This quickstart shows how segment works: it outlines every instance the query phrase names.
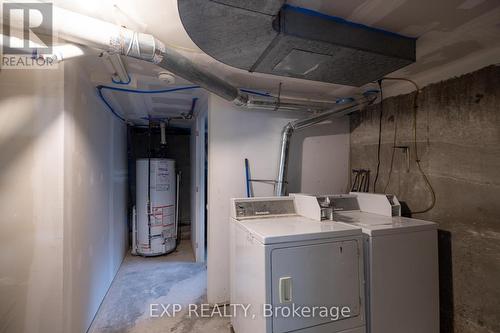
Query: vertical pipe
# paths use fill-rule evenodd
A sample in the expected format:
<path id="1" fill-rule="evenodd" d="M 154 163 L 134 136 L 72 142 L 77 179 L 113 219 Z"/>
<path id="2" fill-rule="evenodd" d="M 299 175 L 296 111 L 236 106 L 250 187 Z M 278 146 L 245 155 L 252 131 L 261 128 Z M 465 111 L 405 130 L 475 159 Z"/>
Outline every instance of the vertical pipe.
<path id="1" fill-rule="evenodd" d="M 133 255 L 137 255 L 137 225 L 136 210 L 135 206 L 133 206 L 132 211 L 132 253 Z"/>
<path id="2" fill-rule="evenodd" d="M 161 145 L 166 145 L 166 126 L 165 122 L 161 121 L 160 124 L 160 125 L 161 143 L 160 141 Z"/>
<path id="3" fill-rule="evenodd" d="M 278 178 L 275 184 L 275 196 L 284 196 L 286 192 L 286 176 L 288 160 L 289 150 L 290 138 L 294 130 L 292 121 L 283 128 L 281 135 L 281 141 L 280 156 L 278 168 Z"/>
<path id="4" fill-rule="evenodd" d="M 294 131 L 310 127 L 328 119 L 334 116 L 339 117 L 350 113 L 360 109 L 360 108 L 373 102 L 377 98 L 377 94 L 371 93 L 358 100 L 347 103 L 325 112 L 320 113 L 308 118 L 296 120 L 289 123 L 282 130 L 281 140 L 280 157 L 278 167 L 278 177 L 276 181 L 275 192 L 275 196 L 284 196 L 286 193 L 286 175 L 288 164 L 288 160 L 290 139 Z"/>
<path id="5" fill-rule="evenodd" d="M 175 232 L 176 246 L 178 245 L 177 242 L 180 241 L 180 237 L 178 237 L 179 223 L 179 212 L 180 206 L 179 208 L 180 188 L 181 176 L 181 172 L 180 170 L 177 174 L 176 183 L 176 208 L 175 215 L 176 213 L 175 222 Z"/>

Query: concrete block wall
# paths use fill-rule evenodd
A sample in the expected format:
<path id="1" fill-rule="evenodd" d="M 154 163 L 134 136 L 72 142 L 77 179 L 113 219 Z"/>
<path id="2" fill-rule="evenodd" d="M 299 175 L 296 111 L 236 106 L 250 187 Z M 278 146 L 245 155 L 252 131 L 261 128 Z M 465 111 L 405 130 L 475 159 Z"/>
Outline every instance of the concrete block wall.
<path id="1" fill-rule="evenodd" d="M 482 333 L 500 332 L 500 238 L 500 66 L 490 66 L 475 72 L 425 87 L 418 97 L 417 141 L 422 166 L 429 177 L 437 195 L 436 207 L 427 213 L 415 215 L 415 217 L 439 222 L 441 324 L 443 332 L 473 332 Z M 387 193 L 393 193 L 413 211 L 423 209 L 430 203 L 430 195 L 414 161 L 414 150 L 412 145 L 413 103 L 413 93 L 389 98 L 383 102 L 381 161 L 377 192 L 382 192 L 387 185 Z M 350 156 L 352 168 L 370 169 L 372 174 L 371 191 L 377 165 L 377 152 L 380 103 L 351 116 Z M 411 163 L 408 171 L 405 156 L 400 149 L 395 150 L 393 170 L 389 184 L 389 172 L 395 127 L 397 130 L 397 145 L 410 147 Z"/>

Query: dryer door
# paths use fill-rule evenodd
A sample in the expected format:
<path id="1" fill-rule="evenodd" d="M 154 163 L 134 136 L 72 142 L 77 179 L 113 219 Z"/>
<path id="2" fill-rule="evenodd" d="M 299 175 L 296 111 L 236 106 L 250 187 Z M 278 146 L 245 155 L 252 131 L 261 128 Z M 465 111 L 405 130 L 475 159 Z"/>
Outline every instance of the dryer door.
<path id="1" fill-rule="evenodd" d="M 314 326 L 328 324 L 343 326 L 349 318 L 360 316 L 362 285 L 360 267 L 360 251 L 356 240 L 333 242 L 275 249 L 271 252 L 272 278 L 272 303 L 274 312 L 273 321 L 273 333 L 288 332 Z M 343 317 L 341 313 L 344 306 L 344 315 L 349 314 Z"/>

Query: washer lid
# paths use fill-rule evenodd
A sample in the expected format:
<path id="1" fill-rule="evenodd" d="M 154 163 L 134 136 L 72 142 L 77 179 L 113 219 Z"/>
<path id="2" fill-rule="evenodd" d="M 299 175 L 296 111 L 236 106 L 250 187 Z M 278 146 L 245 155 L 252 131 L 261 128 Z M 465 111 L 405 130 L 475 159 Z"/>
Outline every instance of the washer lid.
<path id="1" fill-rule="evenodd" d="M 332 221 L 325 222 L 321 222 L 296 215 L 298 216 L 277 217 L 273 217 L 258 219 L 253 219 L 237 221 L 233 220 L 234 222 L 239 224 L 251 233 L 255 239 L 265 245 L 279 243 L 311 240 L 335 238 L 362 234 L 362 228 Z"/>
<path id="2" fill-rule="evenodd" d="M 353 226 L 357 226 L 362 228 L 364 233 L 372 236 L 394 234 L 437 229 L 437 224 L 433 222 L 416 219 L 401 217 L 397 216 L 393 217 L 389 217 L 381 215 L 356 211 L 336 213 L 334 215 L 334 220 L 340 222 Z"/>

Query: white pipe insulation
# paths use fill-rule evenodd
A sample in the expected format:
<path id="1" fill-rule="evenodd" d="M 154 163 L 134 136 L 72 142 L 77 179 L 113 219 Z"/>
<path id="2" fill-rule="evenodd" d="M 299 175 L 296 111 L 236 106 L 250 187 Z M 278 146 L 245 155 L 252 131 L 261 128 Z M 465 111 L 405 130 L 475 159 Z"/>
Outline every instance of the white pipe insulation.
<path id="1" fill-rule="evenodd" d="M 209 91 L 239 106 L 271 110 L 292 110 L 322 112 L 336 107 L 335 103 L 321 102 L 293 99 L 282 99 L 271 96 L 263 98 L 250 96 L 228 82 L 201 68 L 174 49 L 168 46 L 150 34 L 139 33 L 121 26 L 58 7 L 53 5 L 53 32 L 61 39 L 79 44 L 72 49 L 68 47 L 56 47 L 53 55 L 40 55 L 44 57 L 52 57 L 55 61 L 59 61 L 87 53 L 93 48 L 112 53 L 132 57 L 153 63 L 195 84 L 199 85 Z"/>
<path id="2" fill-rule="evenodd" d="M 274 97 L 262 98 L 250 96 L 228 82 L 209 72 L 199 67 L 189 59 L 151 35 L 137 32 L 118 25 L 94 18 L 55 6 L 53 6 L 53 31 L 59 38 L 92 48 L 139 59 L 153 63 L 195 84 L 199 85 L 209 91 L 237 105 L 252 108 L 275 110 L 323 111 L 333 107 L 333 103 L 313 102 L 289 99 L 283 102 Z M 54 56 L 60 61 L 69 58 L 66 54 L 61 52 Z"/>
<path id="3" fill-rule="evenodd" d="M 158 64 L 163 58 L 165 52 L 165 48 L 164 44 L 148 34 L 138 33 L 118 25 L 54 6 L 53 9 L 53 28 L 58 37 L 73 42 L 95 48 L 144 60 Z"/>

